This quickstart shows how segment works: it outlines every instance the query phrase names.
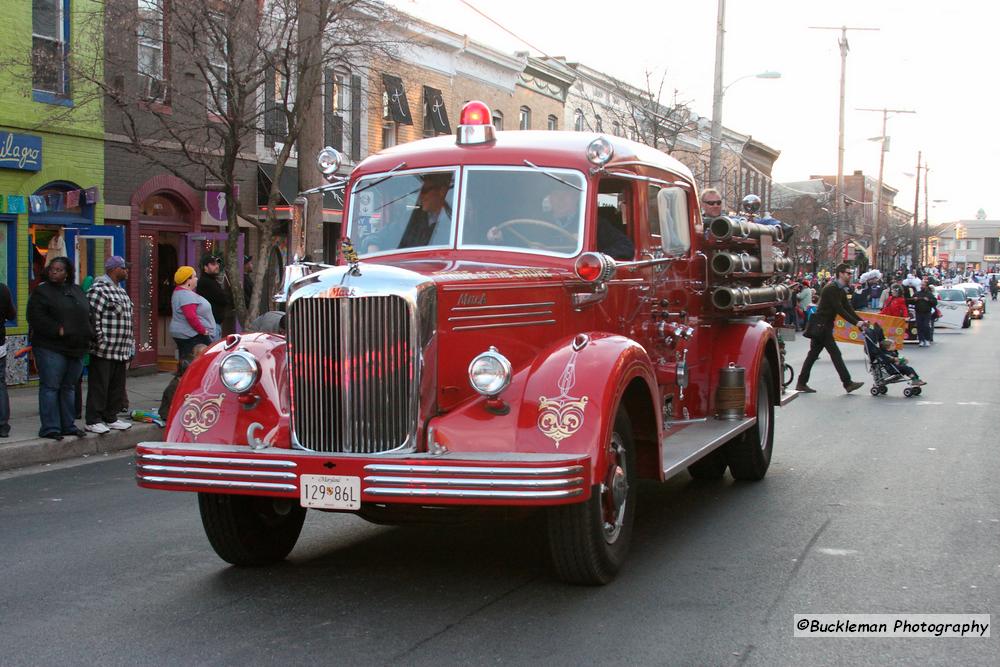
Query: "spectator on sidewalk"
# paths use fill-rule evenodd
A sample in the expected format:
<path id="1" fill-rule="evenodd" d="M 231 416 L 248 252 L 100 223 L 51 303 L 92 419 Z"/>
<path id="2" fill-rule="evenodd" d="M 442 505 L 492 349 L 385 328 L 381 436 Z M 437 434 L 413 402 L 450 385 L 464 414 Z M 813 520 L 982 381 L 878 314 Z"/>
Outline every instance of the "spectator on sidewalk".
<path id="1" fill-rule="evenodd" d="M 215 325 L 210 333 L 213 343 L 221 338 L 222 325 L 230 313 L 233 305 L 231 294 L 223 282 L 222 264 L 219 257 L 212 255 L 205 255 L 201 262 L 201 275 L 197 281 L 196 292 L 210 303 Z"/>
<path id="2" fill-rule="evenodd" d="M 9 397 L 7 388 L 6 377 L 7 349 L 6 344 L 6 320 L 13 320 L 16 316 L 16 309 L 9 289 L 6 284 L 0 282 L 0 438 L 9 437 L 10 431 L 9 419 L 10 415 Z"/>
<path id="3" fill-rule="evenodd" d="M 133 304 L 127 292 L 118 284 L 128 277 L 129 264 L 120 256 L 115 255 L 105 260 L 105 273 L 96 279 L 87 293 L 95 336 L 90 355 L 85 423 L 85 430 L 100 434 L 107 433 L 111 430 L 125 430 L 131 427 L 131 422 L 119 419 L 117 415 L 125 406 L 127 368 L 135 353 L 135 343 L 133 327 Z"/>
<path id="4" fill-rule="evenodd" d="M 212 345 L 212 337 L 215 333 L 215 319 L 212 315 L 212 305 L 202 296 L 195 291 L 195 277 L 194 268 L 182 265 L 174 274 L 174 294 L 170 298 L 170 305 L 172 312 L 170 319 L 170 333 L 177 345 L 177 359 L 183 359 L 190 355 L 196 344 Z"/>
<path id="5" fill-rule="evenodd" d="M 244 255 L 243 280 L 243 286 L 245 307 L 249 313 L 252 295 L 254 285 L 253 278 L 253 263 L 251 255 Z"/>
<path id="6" fill-rule="evenodd" d="M 189 266 L 180 266 L 174 276 L 176 286 L 171 299 L 172 315 L 169 327 L 169 331 L 177 346 L 179 360 L 188 357 L 196 345 L 201 344 L 209 345 L 212 341 L 210 335 L 215 333 L 216 324 L 211 306 L 207 300 L 195 292 L 195 270 Z"/>
<path id="7" fill-rule="evenodd" d="M 82 360 L 89 350 L 93 334 L 91 325 L 89 304 L 83 292 L 74 282 L 73 267 L 67 257 L 55 257 L 45 268 L 41 277 L 42 281 L 28 298 L 27 317 L 32 347 L 39 376 L 39 415 L 41 423 L 39 436 L 61 441 L 65 435 L 83 436 L 85 432 L 74 424 L 74 403 L 77 383 L 82 373 Z"/>

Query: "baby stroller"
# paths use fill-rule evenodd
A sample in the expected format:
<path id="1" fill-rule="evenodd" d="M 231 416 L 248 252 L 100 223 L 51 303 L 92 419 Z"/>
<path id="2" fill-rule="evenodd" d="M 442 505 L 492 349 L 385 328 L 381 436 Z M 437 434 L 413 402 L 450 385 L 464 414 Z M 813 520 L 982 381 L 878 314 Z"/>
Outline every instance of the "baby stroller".
<path id="1" fill-rule="evenodd" d="M 881 343 L 886 339 L 882 327 L 876 323 L 866 327 L 863 336 L 866 367 L 872 378 L 873 384 L 870 390 L 871 396 L 887 395 L 889 384 L 907 382 L 911 379 L 903 374 L 897 365 L 886 359 L 881 353 Z M 921 386 L 908 386 L 902 390 L 905 398 L 921 395 Z"/>

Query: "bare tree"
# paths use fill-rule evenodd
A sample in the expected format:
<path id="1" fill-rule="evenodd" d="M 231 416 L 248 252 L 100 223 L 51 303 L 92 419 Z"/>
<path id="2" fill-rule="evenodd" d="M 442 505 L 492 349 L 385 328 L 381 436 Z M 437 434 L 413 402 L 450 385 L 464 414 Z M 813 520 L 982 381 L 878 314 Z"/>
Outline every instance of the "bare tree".
<path id="1" fill-rule="evenodd" d="M 77 16 L 84 38 L 107 42 L 101 57 L 73 54 L 67 63 L 72 79 L 89 83 L 90 96 L 73 95 L 74 107 L 104 103 L 106 132 L 118 136 L 129 150 L 201 191 L 210 183 L 225 192 L 228 238 L 225 247 L 225 267 L 238 319 L 245 324 L 257 314 L 265 282 L 257 279 L 249 311 L 245 305 L 240 274 L 243 262 L 237 253 L 241 217 L 257 229 L 257 276 L 267 275 L 272 240 L 280 228 L 275 209 L 280 201 L 279 181 L 317 104 L 322 104 L 328 71 L 366 72 L 373 60 L 393 55 L 396 44 L 389 36 L 398 14 L 379 0 L 108 0 L 91 16 Z M 263 132 L 273 138 L 274 172 L 264 217 L 242 206 L 235 194 L 240 169 L 257 164 L 257 134 Z M 312 168 L 312 155 L 303 158 L 303 169 Z"/>
<path id="2" fill-rule="evenodd" d="M 584 97 L 588 103 L 595 118 L 601 117 L 602 127 L 593 129 L 601 131 L 619 130 L 623 135 L 667 153 L 672 153 L 676 148 L 680 135 L 696 130 L 696 119 L 688 103 L 677 101 L 677 90 L 673 91 L 674 99 L 668 103 L 662 100 L 666 83 L 666 70 L 658 76 L 649 70 L 644 71 L 645 86 L 638 88 L 613 77 L 595 78 L 581 72 L 584 85 Z M 606 101 L 586 92 L 588 84 L 609 97 Z M 606 124 L 609 120 L 611 124 L 610 129 Z"/>

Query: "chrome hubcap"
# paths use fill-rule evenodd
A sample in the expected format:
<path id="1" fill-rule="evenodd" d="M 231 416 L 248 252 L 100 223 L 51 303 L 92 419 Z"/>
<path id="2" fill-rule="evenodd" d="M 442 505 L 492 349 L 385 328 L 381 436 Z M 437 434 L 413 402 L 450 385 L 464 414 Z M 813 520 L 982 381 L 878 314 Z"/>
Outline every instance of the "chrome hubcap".
<path id="1" fill-rule="evenodd" d="M 612 544 L 616 541 L 622 529 L 628 497 L 629 485 L 628 481 L 626 452 L 619 435 L 613 432 L 610 446 L 608 471 L 605 482 L 601 485 L 604 535 L 606 543 Z"/>
<path id="2" fill-rule="evenodd" d="M 769 439 L 769 433 L 771 426 L 770 421 L 769 402 L 766 384 L 761 383 L 758 389 L 757 404 L 757 425 L 760 437 L 760 447 L 765 450 Z"/>

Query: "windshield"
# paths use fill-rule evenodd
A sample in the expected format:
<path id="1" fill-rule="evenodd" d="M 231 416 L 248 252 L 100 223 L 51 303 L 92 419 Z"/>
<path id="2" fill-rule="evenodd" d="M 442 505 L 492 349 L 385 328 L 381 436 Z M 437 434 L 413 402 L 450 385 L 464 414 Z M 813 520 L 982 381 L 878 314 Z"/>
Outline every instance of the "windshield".
<path id="1" fill-rule="evenodd" d="M 974 287 L 970 287 L 968 288 L 964 288 L 965 296 L 973 298 L 978 298 L 980 294 L 979 289 Z"/>
<path id="2" fill-rule="evenodd" d="M 938 293 L 938 299 L 945 301 L 965 301 L 965 296 L 961 290 L 944 290 Z"/>
<path id="3" fill-rule="evenodd" d="M 360 255 L 365 255 L 408 248 L 450 247 L 452 242 L 455 169 L 442 169 L 429 171 L 383 174 L 362 178 L 354 186 L 351 198 L 351 211 L 348 233 Z"/>
<path id="4" fill-rule="evenodd" d="M 585 196 L 585 179 L 579 172 L 564 169 L 534 168 L 471 167 L 466 170 L 464 189 L 461 240 L 463 246 L 497 247 L 549 254 L 570 256 L 579 252 Z"/>

